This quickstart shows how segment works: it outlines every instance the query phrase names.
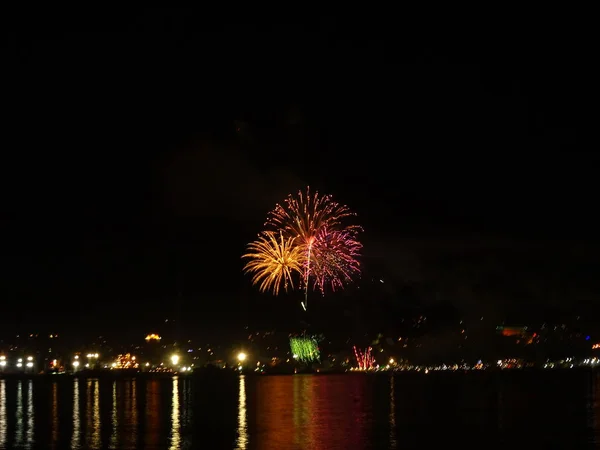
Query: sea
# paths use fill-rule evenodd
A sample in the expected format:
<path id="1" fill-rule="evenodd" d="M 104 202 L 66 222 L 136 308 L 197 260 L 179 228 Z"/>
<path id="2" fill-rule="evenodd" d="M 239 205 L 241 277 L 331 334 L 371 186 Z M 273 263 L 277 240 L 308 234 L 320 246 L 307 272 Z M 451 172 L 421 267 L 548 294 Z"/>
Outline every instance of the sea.
<path id="1" fill-rule="evenodd" d="M 564 371 L 433 373 L 311 375 L 219 376 L 210 377 L 180 376 L 165 379 L 133 378 L 118 379 L 63 377 L 0 379 L 0 449 L 201 449 L 330 450 L 460 448 L 587 449 L 600 448 L 600 376 L 592 371 Z"/>

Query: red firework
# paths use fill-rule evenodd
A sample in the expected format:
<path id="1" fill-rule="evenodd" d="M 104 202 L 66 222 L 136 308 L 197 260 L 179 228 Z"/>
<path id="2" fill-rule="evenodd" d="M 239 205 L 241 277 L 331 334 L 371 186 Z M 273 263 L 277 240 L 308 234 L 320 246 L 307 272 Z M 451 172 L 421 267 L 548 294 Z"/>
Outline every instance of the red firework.
<path id="1" fill-rule="evenodd" d="M 375 360 L 371 353 L 373 348 L 369 347 L 364 351 L 364 353 L 360 350 L 353 346 L 354 353 L 356 358 L 359 370 L 369 370 L 374 368 L 375 364 Z"/>
<path id="2" fill-rule="evenodd" d="M 332 230 L 324 226 L 317 235 L 312 250 L 312 274 L 314 278 L 314 288 L 318 287 L 323 293 L 326 286 L 330 287 L 332 291 L 344 287 L 344 285 L 360 274 L 360 265 L 357 258 L 359 257 L 362 246 L 356 239 L 356 230 L 352 229 Z"/>

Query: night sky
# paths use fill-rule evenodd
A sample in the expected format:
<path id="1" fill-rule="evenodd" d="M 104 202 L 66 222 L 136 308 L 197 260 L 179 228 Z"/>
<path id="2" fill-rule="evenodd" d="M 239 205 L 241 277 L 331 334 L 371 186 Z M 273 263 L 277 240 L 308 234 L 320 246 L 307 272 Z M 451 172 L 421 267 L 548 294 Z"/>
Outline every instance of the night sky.
<path id="1" fill-rule="evenodd" d="M 3 148 L 1 170 L 0 292 L 2 329 L 84 329 L 91 332 L 126 328 L 142 333 L 167 319 L 180 318 L 189 330 L 237 330 L 249 322 L 273 325 L 299 307 L 295 299 L 259 295 L 241 271 L 244 245 L 260 231 L 267 212 L 287 194 L 309 185 L 354 208 L 363 227 L 365 279 L 386 277 L 386 295 L 400 306 L 448 303 L 466 315 L 491 314 L 499 320 L 538 320 L 549 315 L 580 314 L 593 318 L 598 308 L 597 174 L 599 162 L 585 117 L 589 101 L 585 49 L 564 37 L 506 40 L 500 35 L 487 39 L 450 39 L 446 34 L 413 33 L 391 24 L 314 20 L 309 23 L 239 22 L 226 24 L 189 10 L 149 10 L 78 18 L 15 16 L 3 42 Z M 348 295 L 317 300 L 343 306 Z"/>

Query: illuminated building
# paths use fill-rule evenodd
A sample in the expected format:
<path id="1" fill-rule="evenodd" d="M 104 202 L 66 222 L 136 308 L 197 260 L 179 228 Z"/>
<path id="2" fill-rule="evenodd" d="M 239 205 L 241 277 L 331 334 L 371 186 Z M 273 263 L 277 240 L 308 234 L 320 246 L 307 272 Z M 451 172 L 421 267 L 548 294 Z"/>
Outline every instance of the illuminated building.
<path id="1" fill-rule="evenodd" d="M 152 367 L 156 366 L 162 362 L 162 351 L 160 343 L 161 339 L 160 335 L 154 333 L 148 334 L 145 338 L 145 344 L 143 347 L 143 357 L 142 355 L 143 362 L 149 362 Z"/>
<path id="2" fill-rule="evenodd" d="M 136 356 L 133 356 L 129 353 L 125 354 L 120 354 L 116 359 L 111 365 L 111 369 L 135 369 L 139 368 L 139 364 L 136 359 Z"/>
<path id="3" fill-rule="evenodd" d="M 145 338 L 145 339 L 147 342 L 156 341 L 160 341 L 161 339 L 161 338 L 158 334 L 154 334 L 154 333 L 152 334 L 148 334 Z"/>

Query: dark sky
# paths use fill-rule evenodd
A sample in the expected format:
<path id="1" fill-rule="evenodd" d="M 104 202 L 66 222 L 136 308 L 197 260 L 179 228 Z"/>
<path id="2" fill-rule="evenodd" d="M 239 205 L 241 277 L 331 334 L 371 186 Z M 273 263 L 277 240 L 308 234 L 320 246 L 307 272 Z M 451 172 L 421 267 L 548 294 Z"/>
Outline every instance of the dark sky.
<path id="1" fill-rule="evenodd" d="M 364 228 L 365 267 L 393 278 L 398 303 L 403 285 L 424 285 L 419 302 L 449 301 L 465 313 L 528 314 L 547 307 L 594 312 L 597 299 L 597 174 L 599 163 L 586 119 L 591 81 L 582 42 L 540 32 L 506 39 L 499 33 L 453 40 L 452 30 L 416 33 L 390 23 L 317 20 L 306 23 L 255 21 L 222 23 L 194 10 L 125 11 L 117 17 L 107 15 L 12 17 L 3 42 L 3 133 L 0 262 L 1 322 L 22 327 L 50 328 L 72 322 L 99 329 L 121 323 L 143 330 L 179 312 L 200 328 L 234 328 L 265 312 L 274 322 L 290 300 L 258 296 L 241 272 L 243 246 L 260 230 L 267 211 L 287 194 L 309 184 L 355 209 Z"/>

